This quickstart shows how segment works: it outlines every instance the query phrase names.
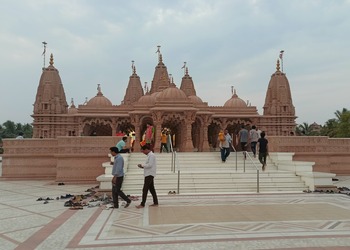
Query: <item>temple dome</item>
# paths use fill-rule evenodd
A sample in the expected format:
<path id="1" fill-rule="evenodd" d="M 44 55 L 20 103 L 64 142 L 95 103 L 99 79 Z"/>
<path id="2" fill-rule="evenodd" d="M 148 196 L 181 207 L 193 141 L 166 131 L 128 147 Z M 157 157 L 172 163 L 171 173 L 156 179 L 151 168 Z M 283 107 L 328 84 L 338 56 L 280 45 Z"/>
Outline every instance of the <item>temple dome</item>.
<path id="1" fill-rule="evenodd" d="M 101 89 L 99 85 L 98 86 L 98 91 L 97 95 L 88 101 L 86 105 L 92 107 L 109 107 L 113 106 L 111 102 L 108 98 L 104 97 L 101 91 Z"/>
<path id="2" fill-rule="evenodd" d="M 78 113 L 78 111 L 76 107 L 74 106 L 70 107 L 68 110 L 68 114 L 74 114 Z"/>
<path id="3" fill-rule="evenodd" d="M 193 95 L 187 97 L 191 100 L 191 102 L 194 104 L 202 104 L 203 102 L 200 97 Z"/>
<path id="4" fill-rule="evenodd" d="M 237 96 L 239 95 L 236 94 L 236 90 L 234 90 L 234 93 L 230 99 L 225 102 L 224 107 L 241 108 L 246 108 L 247 106 L 246 102 Z"/>
<path id="5" fill-rule="evenodd" d="M 187 100 L 187 97 L 185 93 L 181 90 L 174 86 L 167 88 L 162 91 L 158 96 L 157 94 L 157 99 L 171 99 L 178 100 L 180 99 Z"/>
<path id="6" fill-rule="evenodd" d="M 154 95 L 146 94 L 147 95 L 143 95 L 138 101 L 137 104 L 150 105 L 154 105 L 156 100 Z"/>

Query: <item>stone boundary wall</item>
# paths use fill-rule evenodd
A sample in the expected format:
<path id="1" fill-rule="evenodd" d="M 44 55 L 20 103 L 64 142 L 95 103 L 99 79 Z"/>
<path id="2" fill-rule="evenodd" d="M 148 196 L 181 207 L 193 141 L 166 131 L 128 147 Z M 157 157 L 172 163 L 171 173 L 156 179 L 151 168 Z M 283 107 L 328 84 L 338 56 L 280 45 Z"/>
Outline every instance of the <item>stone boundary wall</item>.
<path id="1" fill-rule="evenodd" d="M 108 153 L 110 147 L 115 145 L 122 137 L 112 136 L 114 137 L 95 136 L 93 137 L 59 137 L 55 139 L 25 139 L 23 140 L 9 139 L 4 140 L 3 169 L 2 177 L 7 178 L 44 179 L 53 179 L 58 182 L 96 182 L 96 177 L 104 173 L 102 166 L 103 162 L 109 161 Z"/>
<path id="2" fill-rule="evenodd" d="M 123 137 L 104 137 L 94 136 L 92 137 L 59 137 L 55 139 L 26 139 L 22 140 L 8 139 L 4 139 L 4 150 L 2 166 L 2 174 L 3 178 L 33 179 L 52 179 L 58 182 L 96 182 L 96 178 L 105 172 L 102 163 L 110 160 L 107 155 L 109 152 L 109 147 L 113 146 Z M 270 152 L 294 152 L 293 160 L 315 162 L 313 169 L 314 172 L 323 172 L 334 173 L 340 175 L 350 175 L 350 139 L 331 139 L 327 137 L 288 136 L 284 137 L 280 136 L 268 136 Z M 138 147 L 134 152 L 138 152 Z"/>
<path id="3" fill-rule="evenodd" d="M 331 138 L 320 136 L 288 136 L 284 137 L 280 136 L 270 136 L 267 138 L 269 141 L 269 148 L 270 152 L 294 152 L 293 160 L 300 161 L 308 161 L 315 162 L 313 169 L 314 172 L 325 172 L 334 173 L 340 175 L 350 175 L 350 138 Z"/>

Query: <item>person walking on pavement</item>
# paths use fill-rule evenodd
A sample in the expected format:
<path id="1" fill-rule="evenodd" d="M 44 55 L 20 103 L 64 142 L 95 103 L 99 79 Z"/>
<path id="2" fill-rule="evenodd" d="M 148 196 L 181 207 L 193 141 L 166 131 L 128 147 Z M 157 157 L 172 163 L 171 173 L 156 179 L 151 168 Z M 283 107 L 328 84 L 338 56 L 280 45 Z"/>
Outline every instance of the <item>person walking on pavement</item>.
<path id="1" fill-rule="evenodd" d="M 144 169 L 144 183 L 142 193 L 142 199 L 141 204 L 136 206 L 136 208 L 144 208 L 146 201 L 148 192 L 149 190 L 152 195 L 153 199 L 153 204 L 149 206 L 158 206 L 158 200 L 156 192 L 154 185 L 154 178 L 156 175 L 156 158 L 154 154 L 151 150 L 151 148 L 149 144 L 145 144 L 145 145 L 141 147 L 141 150 L 147 157 L 145 164 L 138 164 L 138 167 Z"/>
<path id="2" fill-rule="evenodd" d="M 262 170 L 265 171 L 266 165 L 266 160 L 268 153 L 268 141 L 269 140 L 265 139 L 265 132 L 262 132 L 261 134 L 261 138 L 258 139 L 257 148 L 259 153 L 258 157 L 260 162 L 262 165 Z"/>
<path id="3" fill-rule="evenodd" d="M 251 147 L 252 153 L 253 151 L 254 159 L 256 156 L 256 145 L 259 138 L 259 135 L 257 129 L 255 125 L 253 125 L 251 130 L 249 132 L 249 139 Z"/>
<path id="4" fill-rule="evenodd" d="M 114 156 L 114 159 L 112 171 L 113 178 L 112 179 L 112 196 L 113 200 L 114 208 L 119 208 L 118 196 L 119 196 L 124 200 L 126 201 L 126 205 L 123 207 L 127 208 L 130 205 L 131 201 L 124 193 L 121 189 L 123 181 L 124 175 L 124 161 L 123 157 L 119 154 L 119 151 L 117 147 L 111 147 L 110 150 L 112 156 Z"/>
<path id="5" fill-rule="evenodd" d="M 242 123 L 241 129 L 238 134 L 238 138 L 241 146 L 241 148 L 243 152 L 244 157 L 246 160 L 246 155 L 248 139 L 249 135 L 248 136 L 248 131 Z"/>
<path id="6" fill-rule="evenodd" d="M 227 128 L 224 132 L 224 139 L 225 140 L 221 141 L 221 149 L 220 147 L 221 154 L 221 158 L 223 163 L 227 161 L 226 160 L 230 153 L 230 146 L 232 142 L 232 138 L 228 132 Z"/>

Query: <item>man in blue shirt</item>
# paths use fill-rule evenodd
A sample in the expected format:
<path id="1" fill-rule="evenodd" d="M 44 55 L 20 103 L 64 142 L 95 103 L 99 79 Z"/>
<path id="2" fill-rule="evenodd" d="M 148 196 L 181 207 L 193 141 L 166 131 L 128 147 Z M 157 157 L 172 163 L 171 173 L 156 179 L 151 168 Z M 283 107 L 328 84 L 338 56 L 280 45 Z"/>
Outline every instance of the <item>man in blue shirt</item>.
<path id="1" fill-rule="evenodd" d="M 119 151 L 117 147 L 111 147 L 110 150 L 111 153 L 114 157 L 114 161 L 112 171 L 113 178 L 112 181 L 112 194 L 114 206 L 114 208 L 119 208 L 118 197 L 119 196 L 124 200 L 127 202 L 125 206 L 126 209 L 129 205 L 130 205 L 131 201 L 124 193 L 121 189 L 123 181 L 124 173 L 124 161 L 123 157 L 119 154 Z"/>

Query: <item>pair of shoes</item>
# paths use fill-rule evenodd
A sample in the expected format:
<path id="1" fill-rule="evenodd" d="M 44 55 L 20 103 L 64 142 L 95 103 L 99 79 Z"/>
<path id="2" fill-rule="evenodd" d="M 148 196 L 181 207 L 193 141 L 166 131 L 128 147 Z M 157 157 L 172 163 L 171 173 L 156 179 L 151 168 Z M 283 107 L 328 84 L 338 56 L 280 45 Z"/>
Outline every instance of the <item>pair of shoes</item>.
<path id="1" fill-rule="evenodd" d="M 83 206 L 79 205 L 75 205 L 77 206 L 73 206 L 68 209 L 72 210 L 78 210 L 83 209 Z"/>
<path id="2" fill-rule="evenodd" d="M 152 204 L 152 205 L 149 206 L 151 207 L 158 207 L 160 205 L 156 204 Z"/>
<path id="3" fill-rule="evenodd" d="M 141 208 L 144 208 L 144 206 L 140 204 L 141 205 L 134 206 L 139 209 Z"/>
<path id="4" fill-rule="evenodd" d="M 169 191 L 168 194 L 176 194 L 176 191 Z"/>
<path id="5" fill-rule="evenodd" d="M 66 185 L 62 182 L 60 183 L 57 184 L 59 185 Z"/>
<path id="6" fill-rule="evenodd" d="M 124 207 L 125 208 L 129 207 L 131 203 L 131 201 L 129 202 L 127 202 Z"/>

